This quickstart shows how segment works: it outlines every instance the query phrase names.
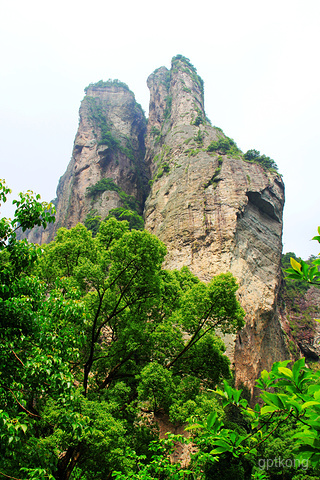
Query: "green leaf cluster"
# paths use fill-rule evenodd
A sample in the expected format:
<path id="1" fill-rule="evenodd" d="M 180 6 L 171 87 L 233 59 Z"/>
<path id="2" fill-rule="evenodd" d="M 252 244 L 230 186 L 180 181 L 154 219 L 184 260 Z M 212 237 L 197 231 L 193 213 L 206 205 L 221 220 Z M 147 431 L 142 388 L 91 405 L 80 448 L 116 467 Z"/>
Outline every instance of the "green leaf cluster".
<path id="1" fill-rule="evenodd" d="M 291 268 L 287 268 L 285 271 L 286 275 L 286 278 L 298 280 L 302 280 L 312 285 L 320 285 L 320 274 L 319 270 L 320 260 L 319 258 L 315 258 L 310 261 L 312 262 L 307 262 L 301 259 L 298 262 L 293 256 L 290 259 Z M 312 238 L 320 243 L 320 236 L 316 236 Z M 317 228 L 320 234 L 320 227 Z"/>
<path id="2" fill-rule="evenodd" d="M 142 230 L 144 229 L 144 221 L 142 216 L 140 215 L 135 211 L 129 209 L 118 207 L 120 208 L 111 209 L 109 212 L 107 219 L 113 217 L 120 221 L 127 221 L 129 225 L 129 229 Z"/>
<path id="3" fill-rule="evenodd" d="M 225 411 L 232 406 L 238 410 L 244 420 L 243 428 L 230 428 L 226 422 L 227 418 L 223 419 L 214 411 L 208 416 L 206 421 L 195 421 L 187 428 L 194 432 L 194 441 L 199 447 L 193 461 L 195 470 L 207 472 L 202 478 L 212 478 L 206 475 L 217 475 L 221 470 L 222 465 L 227 476 L 237 469 L 239 478 L 243 478 L 241 472 L 247 471 L 248 476 L 259 458 L 271 458 L 277 454 L 286 459 L 286 448 L 290 454 L 304 465 L 308 465 L 310 473 L 320 467 L 320 444 L 318 438 L 319 431 L 320 397 L 320 374 L 305 367 L 305 359 L 301 358 L 288 368 L 290 361 L 276 362 L 269 373 L 264 370 L 256 383 L 261 392 L 262 405 L 256 404 L 254 410 L 250 407 L 247 400 L 242 397 L 242 390 L 233 389 L 225 380 L 223 388 L 216 388 L 215 393 L 220 400 Z M 282 468 L 278 473 L 285 476 Z M 288 426 L 291 436 L 288 440 Z M 280 478 L 292 478 L 286 476 Z"/>

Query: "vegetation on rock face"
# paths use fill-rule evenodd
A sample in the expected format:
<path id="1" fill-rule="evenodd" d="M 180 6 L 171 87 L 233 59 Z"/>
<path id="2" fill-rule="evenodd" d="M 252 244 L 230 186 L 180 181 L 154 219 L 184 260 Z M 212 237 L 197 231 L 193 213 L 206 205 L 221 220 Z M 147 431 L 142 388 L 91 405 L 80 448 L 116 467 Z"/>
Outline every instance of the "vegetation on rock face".
<path id="1" fill-rule="evenodd" d="M 139 215 L 136 211 L 120 207 L 110 210 L 106 219 L 115 218 L 120 221 L 128 221 L 129 230 L 135 229 L 136 230 L 144 230 L 144 222 L 143 217 Z M 102 217 L 94 213 L 96 212 L 90 212 L 87 216 L 84 224 L 86 228 L 92 232 L 93 237 L 95 237 L 99 230 L 102 219 Z"/>
<path id="2" fill-rule="evenodd" d="M 134 162 L 136 161 L 134 150 L 132 147 L 130 139 L 126 137 L 116 138 L 115 134 L 112 131 L 112 124 L 107 119 L 107 113 L 103 106 L 103 102 L 97 97 L 93 97 L 87 95 L 83 101 L 87 106 L 89 110 L 88 118 L 93 122 L 97 130 L 94 134 L 98 136 L 98 146 L 103 145 L 107 145 L 110 149 L 114 150 L 118 149 Z M 132 103 L 128 102 L 125 107 L 128 115 L 131 115 L 134 119 L 139 113 L 138 117 L 142 122 L 146 123 L 145 114 L 141 107 L 134 99 L 133 93 Z M 109 82 L 101 82 L 105 84 Z"/>
<path id="3" fill-rule="evenodd" d="M 101 80 L 97 82 L 93 83 L 91 83 L 84 89 L 85 93 L 87 93 L 89 89 L 95 89 L 109 87 L 117 87 L 122 88 L 132 93 L 127 84 L 117 79 L 108 79 L 108 81 L 105 81 Z"/>
<path id="4" fill-rule="evenodd" d="M 192 79 L 198 86 L 202 95 L 204 94 L 204 83 L 202 79 L 198 74 L 196 68 L 191 64 L 190 60 L 182 55 L 179 54 L 172 58 L 172 71 L 173 73 L 179 70 L 177 68 L 181 69 L 181 64 L 183 67 L 183 71 L 184 71 L 190 75 Z"/>
<path id="5" fill-rule="evenodd" d="M 164 112 L 164 116 L 165 120 L 169 119 L 171 114 L 172 102 L 172 95 L 171 97 L 170 95 L 165 98 L 166 104 L 166 106 Z"/>
<path id="6" fill-rule="evenodd" d="M 139 210 L 138 209 L 137 203 L 134 197 L 125 193 L 114 181 L 113 179 L 109 178 L 103 178 L 95 184 L 87 187 L 86 194 L 88 197 L 92 197 L 94 199 L 99 195 L 106 191 L 113 191 L 117 192 L 119 196 L 123 203 L 124 208 L 135 211 Z"/>
<path id="7" fill-rule="evenodd" d="M 241 158 L 246 161 L 251 163 L 255 163 L 262 166 L 264 169 L 277 172 L 278 168 L 275 162 L 271 158 L 264 155 L 261 155 L 259 151 L 253 149 L 248 151 L 244 154 L 237 146 L 235 142 L 230 138 L 225 136 L 221 137 L 216 141 L 212 141 L 207 148 L 207 152 L 215 152 L 219 153 L 223 155 L 227 155 L 232 156 L 236 158 Z M 221 129 L 217 127 L 214 127 L 217 131 L 223 133 Z"/>
<path id="8" fill-rule="evenodd" d="M 107 145 L 111 149 L 120 148 L 120 144 L 119 140 L 114 137 L 111 132 L 111 126 L 107 122 L 106 115 L 99 100 L 93 97 L 89 96 L 85 97 L 85 101 L 88 106 L 90 112 L 89 117 L 96 125 L 100 132 L 100 138 L 97 145 Z"/>
<path id="9" fill-rule="evenodd" d="M 115 183 L 113 179 L 109 178 L 103 178 L 100 180 L 95 184 L 88 187 L 87 186 L 86 195 L 89 196 L 94 197 L 104 192 L 105 191 L 114 191 L 119 192 L 122 190 Z"/>
<path id="10" fill-rule="evenodd" d="M 231 139 L 227 137 L 221 137 L 216 141 L 212 141 L 208 147 L 207 146 L 207 151 L 210 152 L 217 152 L 221 154 L 224 154 L 238 156 L 240 152 L 241 153 L 242 153 L 238 148 L 235 142 Z"/>
<path id="11" fill-rule="evenodd" d="M 221 171 L 223 160 L 221 156 L 216 160 L 218 160 L 218 164 L 212 177 L 204 186 L 205 189 L 212 185 L 216 188 L 220 180 L 218 177 Z"/>
<path id="12" fill-rule="evenodd" d="M 264 155 L 261 155 L 259 151 L 252 149 L 253 150 L 248 150 L 243 156 L 244 160 L 248 161 L 249 162 L 256 163 L 261 165 L 265 168 L 269 170 L 273 170 L 277 172 L 278 168 L 274 160 L 271 159 L 271 158 Z"/>
<path id="13" fill-rule="evenodd" d="M 193 125 L 198 126 L 206 123 L 206 120 L 199 107 L 196 108 L 197 112 L 197 115 L 195 119 L 190 123 Z"/>
<path id="14" fill-rule="evenodd" d="M 160 135 L 160 131 L 157 127 L 153 126 L 152 127 L 150 133 L 153 137 L 156 137 Z"/>

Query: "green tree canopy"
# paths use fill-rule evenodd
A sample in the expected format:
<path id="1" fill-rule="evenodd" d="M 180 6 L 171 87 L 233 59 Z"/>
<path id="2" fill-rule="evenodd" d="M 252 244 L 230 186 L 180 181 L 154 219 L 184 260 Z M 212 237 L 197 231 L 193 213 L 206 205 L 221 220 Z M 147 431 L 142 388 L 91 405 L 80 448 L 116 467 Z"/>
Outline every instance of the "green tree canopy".
<path id="1" fill-rule="evenodd" d="M 0 253 L 1 296 L 0 353 L 0 437 L 0 473 L 4 476 L 33 479 L 53 478 L 57 480 L 110 478 L 113 471 L 120 470 L 129 475 L 135 468 L 136 461 L 127 451 L 149 454 L 146 447 L 154 434 L 141 415 L 142 407 L 150 411 L 177 412 L 173 407 L 186 400 L 190 412 L 200 406 L 208 387 L 230 375 L 228 359 L 224 356 L 224 346 L 214 335 L 215 329 L 234 332 L 243 325 L 244 313 L 235 297 L 237 286 L 234 278 L 228 274 L 217 276 L 207 284 L 201 283 L 186 267 L 179 271 L 167 271 L 162 269 L 166 248 L 156 237 L 145 231 L 129 230 L 128 222 L 111 218 L 102 222 L 95 238 L 81 223 L 70 230 L 60 228 L 54 241 L 41 248 L 15 239 L 12 222 L 3 233 L 3 247 Z M 36 204 L 40 200 L 29 196 L 26 221 L 22 213 L 14 215 L 26 227 L 52 220 L 51 206 Z M 38 216 L 29 215 L 36 208 Z M 7 193 L 2 188 L 2 199 Z"/>

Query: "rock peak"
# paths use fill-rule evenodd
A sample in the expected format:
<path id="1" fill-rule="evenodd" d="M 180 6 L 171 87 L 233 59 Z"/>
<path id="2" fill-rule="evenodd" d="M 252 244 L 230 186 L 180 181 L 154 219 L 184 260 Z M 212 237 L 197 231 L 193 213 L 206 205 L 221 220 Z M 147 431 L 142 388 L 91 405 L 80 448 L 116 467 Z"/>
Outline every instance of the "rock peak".
<path id="1" fill-rule="evenodd" d="M 81 103 L 79 114 L 79 125 L 75 140 L 71 159 L 65 173 L 60 179 L 57 190 L 56 210 L 56 223 L 45 230 L 33 230 L 29 235 L 29 240 L 40 243 L 52 241 L 58 228 L 63 227 L 71 228 L 79 222 L 85 223 L 92 218 L 104 219 L 110 212 L 131 209 L 138 215 L 142 215 L 145 200 L 149 190 L 148 185 L 149 174 L 144 162 L 145 148 L 144 139 L 146 131 L 146 120 L 145 115 L 141 107 L 136 101 L 133 93 L 126 84 L 117 80 L 109 80 L 105 82 L 101 80 L 85 88 L 85 96 Z"/>
<path id="2" fill-rule="evenodd" d="M 179 55 L 173 58 L 170 72 L 163 68 L 156 70 L 149 79 L 150 97 L 150 111 L 146 141 L 146 160 L 152 173 L 151 190 L 145 205 L 144 215 L 146 228 L 157 236 L 166 244 L 168 251 L 165 266 L 171 269 L 180 268 L 185 265 L 202 280 L 208 281 L 216 274 L 231 271 L 240 283 L 239 296 L 243 307 L 247 313 L 246 326 L 240 334 L 235 345 L 234 339 L 225 338 L 228 348 L 228 354 L 235 364 L 237 382 L 246 384 L 253 388 L 254 382 L 262 369 L 270 369 L 273 362 L 286 358 L 287 352 L 277 309 L 277 301 L 281 276 L 280 264 L 282 248 L 282 216 L 284 201 L 284 186 L 281 178 L 273 168 L 265 168 L 257 162 L 248 161 L 232 139 L 225 136 L 221 129 L 212 126 L 205 116 L 203 94 L 203 83 L 188 59 Z"/>

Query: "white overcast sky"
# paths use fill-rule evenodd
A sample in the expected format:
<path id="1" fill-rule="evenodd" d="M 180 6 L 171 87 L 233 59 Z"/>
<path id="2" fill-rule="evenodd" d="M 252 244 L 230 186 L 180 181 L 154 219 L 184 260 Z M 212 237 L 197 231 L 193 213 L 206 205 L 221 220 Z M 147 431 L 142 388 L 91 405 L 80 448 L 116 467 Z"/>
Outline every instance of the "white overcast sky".
<path id="1" fill-rule="evenodd" d="M 59 178 L 64 172 L 70 159 L 78 122 L 78 111 L 86 86 L 101 79 L 117 78 L 128 84 L 147 113 L 149 98 L 146 79 L 153 70 L 163 65 L 169 68 L 172 55 L 181 54 L 190 59 L 205 82 L 205 106 L 208 117 L 239 145 L 243 151 L 254 148 L 276 160 L 286 186 L 286 201 L 284 217 L 284 252 L 293 251 L 304 258 L 320 252 L 320 244 L 311 240 L 320 224 L 319 204 L 320 200 L 320 133 L 320 0 L 210 0 L 196 1 L 164 0 L 160 2 L 136 0 L 90 1 L 2 0 L 0 19 L 1 70 L 0 77 L 0 178 L 4 178 L 15 193 L 32 189 L 48 201 L 54 198 Z M 9 211 L 3 207 L 2 214 Z"/>

